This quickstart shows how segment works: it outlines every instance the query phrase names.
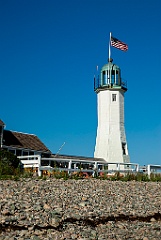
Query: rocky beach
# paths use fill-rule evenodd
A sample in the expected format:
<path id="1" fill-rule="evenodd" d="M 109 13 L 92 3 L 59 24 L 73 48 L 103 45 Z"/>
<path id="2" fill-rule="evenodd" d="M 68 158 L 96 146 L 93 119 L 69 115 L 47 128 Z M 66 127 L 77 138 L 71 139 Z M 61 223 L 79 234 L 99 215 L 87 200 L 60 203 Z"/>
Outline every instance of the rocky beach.
<path id="1" fill-rule="evenodd" d="M 140 239 L 145 240 L 154 239 L 161 239 L 161 182 L 141 182 L 131 181 L 127 182 L 93 179 L 71 180 L 66 180 L 50 178 L 46 180 L 40 179 L 22 179 L 19 181 L 6 180 L 0 181 L 0 240 L 21 240 L 26 239 L 45 240 L 52 239 L 65 240 L 73 239 L 84 240 L 123 239 Z"/>

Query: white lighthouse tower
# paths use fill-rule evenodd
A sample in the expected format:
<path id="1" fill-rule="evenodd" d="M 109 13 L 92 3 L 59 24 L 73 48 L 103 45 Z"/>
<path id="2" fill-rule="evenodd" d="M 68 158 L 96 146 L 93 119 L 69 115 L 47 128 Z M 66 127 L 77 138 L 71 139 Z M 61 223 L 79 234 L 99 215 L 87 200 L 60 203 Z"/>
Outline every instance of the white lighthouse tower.
<path id="1" fill-rule="evenodd" d="M 98 122 L 96 142 L 94 156 L 96 158 L 103 158 L 107 162 L 125 163 L 129 163 L 130 159 L 128 154 L 128 150 L 125 132 L 124 121 L 124 94 L 127 90 L 127 86 L 125 82 L 122 81 L 121 76 L 121 71 L 119 67 L 112 62 L 114 61 L 110 58 L 108 63 L 103 66 L 101 70 L 100 77 L 98 77 L 95 81 L 94 87 L 97 94 L 97 104 Z"/>

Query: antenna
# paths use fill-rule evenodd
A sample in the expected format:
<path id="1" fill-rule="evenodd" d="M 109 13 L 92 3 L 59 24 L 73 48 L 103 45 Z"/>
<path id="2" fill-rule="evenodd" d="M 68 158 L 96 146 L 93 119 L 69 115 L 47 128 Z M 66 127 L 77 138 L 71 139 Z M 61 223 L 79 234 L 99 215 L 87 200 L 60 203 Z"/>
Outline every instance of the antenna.
<path id="1" fill-rule="evenodd" d="M 57 156 L 65 144 L 65 141 L 61 146 L 53 157 L 53 158 L 57 157 Z M 51 160 L 49 160 L 49 166 L 51 166 Z"/>
<path id="2" fill-rule="evenodd" d="M 61 146 L 57 152 L 54 156 L 55 158 L 57 156 L 63 147 L 66 143 L 64 142 Z"/>

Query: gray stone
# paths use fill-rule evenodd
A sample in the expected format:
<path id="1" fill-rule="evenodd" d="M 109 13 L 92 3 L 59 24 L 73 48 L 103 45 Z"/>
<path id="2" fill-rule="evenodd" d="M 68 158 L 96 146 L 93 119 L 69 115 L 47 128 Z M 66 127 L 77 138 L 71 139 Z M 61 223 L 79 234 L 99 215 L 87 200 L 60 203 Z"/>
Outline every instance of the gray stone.
<path id="1" fill-rule="evenodd" d="M 0 224 L 6 227 L 10 225 L 15 227 L 18 226 L 23 230 L 15 230 L 9 229 L 0 233 L 0 240 L 16 238 L 15 240 L 24 239 L 48 239 L 80 239 L 78 240 L 93 239 L 107 239 L 142 239 L 147 240 L 161 239 L 161 222 L 151 216 L 150 222 L 146 222 L 146 217 L 155 215 L 155 213 L 161 213 L 160 205 L 161 199 L 161 182 L 152 182 L 145 183 L 143 182 L 122 182 L 118 181 L 114 182 L 110 181 L 96 179 L 80 180 L 59 180 L 50 178 L 49 181 L 45 181 L 36 179 L 24 179 L 17 182 L 9 180 L 5 181 L 0 181 L 1 193 L 1 207 Z M 128 216 L 133 217 L 143 217 L 145 221 L 128 221 Z M 115 218 L 110 221 L 103 221 L 111 217 Z M 125 215 L 125 219 L 119 217 Z"/>

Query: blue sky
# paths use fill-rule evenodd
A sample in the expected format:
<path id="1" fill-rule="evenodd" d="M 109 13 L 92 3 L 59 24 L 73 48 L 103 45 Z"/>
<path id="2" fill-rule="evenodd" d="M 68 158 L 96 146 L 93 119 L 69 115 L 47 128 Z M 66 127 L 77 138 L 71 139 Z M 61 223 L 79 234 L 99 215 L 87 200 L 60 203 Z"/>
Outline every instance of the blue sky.
<path id="1" fill-rule="evenodd" d="M 0 96 L 1 100 L 0 117 L 6 124 L 6 129 L 36 134 L 47 146 L 55 154 L 62 144 L 66 142 L 61 151 L 62 154 L 93 156 L 95 143 L 97 123 L 97 108 L 96 95 L 93 89 L 93 78 L 97 64 L 100 68 L 107 63 L 108 51 L 109 32 L 111 31 L 113 36 L 128 44 L 129 49 L 126 53 L 112 47 L 112 57 L 117 65 L 121 68 L 122 76 L 128 83 L 128 90 L 125 96 L 125 126 L 128 145 L 131 162 L 136 162 L 142 164 L 161 164 L 161 96 L 160 92 L 161 84 L 161 23 L 160 18 L 161 4 L 160 0 L 117 0 L 113 1 L 107 0 L 22 0 L 0 0 Z"/>

